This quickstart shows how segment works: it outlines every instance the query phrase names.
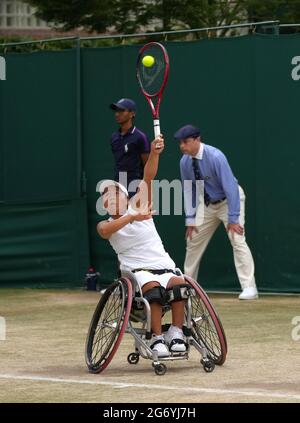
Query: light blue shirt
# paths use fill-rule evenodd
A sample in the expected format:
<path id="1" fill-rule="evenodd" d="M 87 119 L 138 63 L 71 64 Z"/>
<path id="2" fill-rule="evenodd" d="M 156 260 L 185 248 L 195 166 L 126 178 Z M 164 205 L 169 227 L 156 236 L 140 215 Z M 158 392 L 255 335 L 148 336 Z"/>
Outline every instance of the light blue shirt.
<path id="1" fill-rule="evenodd" d="M 201 174 L 204 180 L 204 187 L 211 201 L 215 201 L 220 200 L 226 197 L 228 206 L 228 223 L 239 223 L 240 207 L 240 199 L 238 181 L 234 176 L 225 155 L 218 149 L 209 145 L 201 143 L 198 154 L 195 157 L 200 168 Z M 192 157 L 188 155 L 183 155 L 180 162 L 180 167 L 182 183 L 184 188 L 184 197 L 185 209 L 186 225 L 191 225 L 195 224 L 196 213 L 194 208 L 196 203 L 196 185 L 194 172 L 192 164 Z M 184 180 L 193 180 L 192 184 L 184 186 Z"/>

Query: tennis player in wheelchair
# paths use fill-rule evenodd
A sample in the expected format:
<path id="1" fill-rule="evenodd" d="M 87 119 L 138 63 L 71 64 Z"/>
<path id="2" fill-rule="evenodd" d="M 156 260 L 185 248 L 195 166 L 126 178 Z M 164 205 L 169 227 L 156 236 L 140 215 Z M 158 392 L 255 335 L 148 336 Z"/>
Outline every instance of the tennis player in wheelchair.
<path id="1" fill-rule="evenodd" d="M 144 178 L 140 183 L 136 194 L 129 200 L 128 193 L 125 187 L 119 183 L 111 180 L 107 180 L 101 183 L 99 191 L 102 196 L 103 206 L 110 215 L 109 219 L 98 223 L 97 230 L 101 237 L 108 240 L 118 256 L 121 271 L 128 271 L 133 272 L 138 283 L 142 290 L 143 296 L 149 302 L 151 310 L 151 317 L 152 339 L 148 342 L 151 350 L 156 351 L 159 358 L 168 357 L 171 353 L 185 353 L 186 349 L 185 339 L 182 328 L 184 320 L 184 310 L 186 299 L 181 295 L 182 289 L 186 284 L 184 278 L 176 273 L 176 265 L 164 248 L 163 244 L 153 221 L 152 198 L 152 182 L 158 172 L 159 157 L 164 149 L 164 141 L 163 136 L 159 136 L 152 142 L 150 155 L 144 169 Z M 163 306 L 169 301 L 172 313 L 172 323 L 167 332 L 162 335 L 162 323 L 161 325 Z"/>

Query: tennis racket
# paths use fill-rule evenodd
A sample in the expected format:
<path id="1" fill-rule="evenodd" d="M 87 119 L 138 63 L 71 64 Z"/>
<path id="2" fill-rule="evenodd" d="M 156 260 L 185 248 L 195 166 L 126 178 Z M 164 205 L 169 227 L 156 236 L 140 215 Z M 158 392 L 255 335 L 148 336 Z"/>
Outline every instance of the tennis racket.
<path id="1" fill-rule="evenodd" d="M 167 83 L 169 72 L 169 59 L 168 54 L 164 46 L 157 42 L 150 42 L 143 46 L 139 52 L 136 68 L 137 79 L 140 86 L 141 90 L 150 106 L 153 118 L 154 132 L 155 138 L 161 133 L 160 128 L 159 111 L 163 93 Z M 145 66 L 142 59 L 146 56 L 151 56 L 154 60 L 153 66 Z"/>

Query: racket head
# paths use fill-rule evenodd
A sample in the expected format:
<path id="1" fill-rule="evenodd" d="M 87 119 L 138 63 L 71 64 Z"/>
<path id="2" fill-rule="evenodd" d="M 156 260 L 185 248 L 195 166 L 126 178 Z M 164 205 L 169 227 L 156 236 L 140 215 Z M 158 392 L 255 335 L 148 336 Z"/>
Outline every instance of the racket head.
<path id="1" fill-rule="evenodd" d="M 150 42 L 143 46 L 139 52 L 137 60 L 136 69 L 137 79 L 141 89 L 143 93 L 148 100 L 157 97 L 161 97 L 162 94 L 167 82 L 169 73 L 169 59 L 168 54 L 164 46 L 157 42 Z M 143 65 L 142 61 L 145 56 L 152 56 L 154 59 L 154 65 L 147 67 Z"/>

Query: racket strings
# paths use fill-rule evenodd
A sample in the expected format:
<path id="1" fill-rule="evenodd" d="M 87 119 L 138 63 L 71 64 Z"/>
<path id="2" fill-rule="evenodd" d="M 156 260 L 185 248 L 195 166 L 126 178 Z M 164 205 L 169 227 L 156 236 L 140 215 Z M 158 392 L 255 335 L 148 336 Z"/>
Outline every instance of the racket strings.
<path id="1" fill-rule="evenodd" d="M 166 63 L 163 51 L 159 46 L 153 45 L 144 50 L 143 54 L 140 56 L 137 67 L 138 78 L 141 86 L 148 96 L 153 96 L 158 93 L 163 85 L 165 76 L 166 68 Z M 143 65 L 142 61 L 145 56 L 152 56 L 154 59 L 154 64 L 148 67 Z"/>

